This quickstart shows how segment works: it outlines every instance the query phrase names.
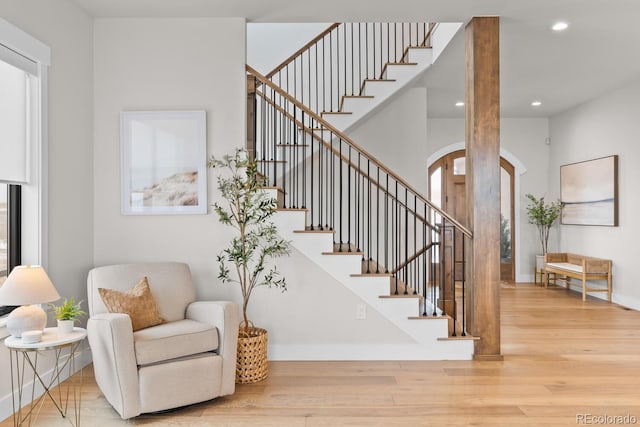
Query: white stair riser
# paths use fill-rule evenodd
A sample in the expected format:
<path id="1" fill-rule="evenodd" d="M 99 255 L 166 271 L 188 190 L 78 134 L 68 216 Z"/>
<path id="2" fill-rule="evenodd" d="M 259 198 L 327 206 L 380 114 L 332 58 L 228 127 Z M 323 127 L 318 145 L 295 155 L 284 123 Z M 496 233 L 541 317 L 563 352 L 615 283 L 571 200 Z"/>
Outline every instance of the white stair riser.
<path id="1" fill-rule="evenodd" d="M 410 48 L 408 52 L 407 62 L 413 62 L 420 63 L 427 62 L 432 63 L 432 49 L 420 48 Z"/>

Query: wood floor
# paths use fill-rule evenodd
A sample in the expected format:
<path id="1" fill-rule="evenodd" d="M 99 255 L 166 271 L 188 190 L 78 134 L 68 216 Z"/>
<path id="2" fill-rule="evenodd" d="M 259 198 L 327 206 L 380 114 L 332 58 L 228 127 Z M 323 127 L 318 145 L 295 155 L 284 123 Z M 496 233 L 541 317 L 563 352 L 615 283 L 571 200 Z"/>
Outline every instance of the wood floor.
<path id="1" fill-rule="evenodd" d="M 270 364 L 270 378 L 258 384 L 237 386 L 236 395 L 162 414 L 141 416 L 133 420 L 122 421 L 102 397 L 93 379 L 91 367 L 85 369 L 81 425 L 104 427 L 129 424 L 159 426 L 385 426 L 569 426 L 593 424 L 604 419 L 587 416 L 627 417 L 640 424 L 640 313 L 591 298 L 582 303 L 579 294 L 558 287 L 546 289 L 528 284 L 502 285 L 501 296 L 503 362 L 448 361 L 440 362 L 274 362 Z M 45 405 L 37 425 L 69 425 Z M 0 427 L 13 425 L 10 417 Z"/>

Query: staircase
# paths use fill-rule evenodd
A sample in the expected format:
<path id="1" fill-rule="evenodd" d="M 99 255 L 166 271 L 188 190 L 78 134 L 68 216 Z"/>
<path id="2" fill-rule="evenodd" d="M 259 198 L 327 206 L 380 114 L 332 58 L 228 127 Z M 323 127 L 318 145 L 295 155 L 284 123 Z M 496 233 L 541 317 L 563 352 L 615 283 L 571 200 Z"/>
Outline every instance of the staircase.
<path id="1" fill-rule="evenodd" d="M 279 208 L 274 221 L 283 237 L 291 241 L 293 246 L 375 310 L 408 335 L 415 342 L 401 349 L 407 359 L 439 360 L 448 359 L 470 359 L 473 354 L 473 339 L 466 333 L 465 310 L 465 251 L 472 233 L 420 194 L 402 179 L 346 136 L 343 129 L 348 129 L 413 79 L 419 69 L 425 70 L 430 57 L 428 43 L 433 26 L 429 24 L 335 24 L 286 61 L 279 71 L 265 77 L 247 65 L 248 76 L 254 81 L 251 136 L 252 153 L 265 180 L 265 189 L 278 199 Z M 412 54 L 413 49 L 420 52 L 424 61 L 418 61 Z M 377 89 L 389 84 L 399 82 L 396 88 Z M 376 43 L 384 49 L 363 50 Z M 321 68 L 326 73 L 311 73 L 313 68 Z M 404 37 L 406 42 L 397 45 L 396 39 Z M 298 69 L 309 71 L 298 75 Z"/>

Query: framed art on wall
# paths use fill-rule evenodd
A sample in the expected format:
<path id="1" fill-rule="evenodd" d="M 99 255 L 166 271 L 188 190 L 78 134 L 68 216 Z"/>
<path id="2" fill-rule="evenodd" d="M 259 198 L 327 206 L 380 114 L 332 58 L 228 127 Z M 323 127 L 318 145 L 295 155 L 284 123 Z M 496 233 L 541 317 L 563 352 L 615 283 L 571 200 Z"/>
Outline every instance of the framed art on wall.
<path id="1" fill-rule="evenodd" d="M 204 111 L 127 111 L 121 113 L 121 201 L 123 214 L 207 214 L 206 133 L 206 115 Z"/>
<path id="2" fill-rule="evenodd" d="M 562 212 L 562 224 L 575 225 L 595 225 L 618 226 L 618 184 L 617 180 L 618 156 L 614 155 L 607 157 L 560 166 L 561 200 L 564 206 Z"/>

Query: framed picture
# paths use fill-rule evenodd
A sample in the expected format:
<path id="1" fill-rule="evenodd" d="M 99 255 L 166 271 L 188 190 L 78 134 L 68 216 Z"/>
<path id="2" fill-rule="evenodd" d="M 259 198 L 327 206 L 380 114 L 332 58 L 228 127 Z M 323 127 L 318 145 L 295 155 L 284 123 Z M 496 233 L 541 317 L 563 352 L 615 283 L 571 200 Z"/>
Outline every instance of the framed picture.
<path id="1" fill-rule="evenodd" d="M 562 224 L 618 226 L 618 188 L 617 177 L 618 155 L 560 166 L 561 201 L 564 205 L 562 213 Z"/>
<path id="2" fill-rule="evenodd" d="M 129 111 L 121 113 L 121 158 L 122 214 L 207 214 L 207 200 L 206 116 L 204 111 Z"/>

